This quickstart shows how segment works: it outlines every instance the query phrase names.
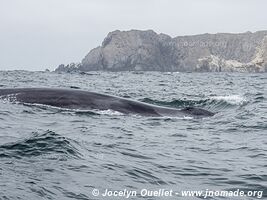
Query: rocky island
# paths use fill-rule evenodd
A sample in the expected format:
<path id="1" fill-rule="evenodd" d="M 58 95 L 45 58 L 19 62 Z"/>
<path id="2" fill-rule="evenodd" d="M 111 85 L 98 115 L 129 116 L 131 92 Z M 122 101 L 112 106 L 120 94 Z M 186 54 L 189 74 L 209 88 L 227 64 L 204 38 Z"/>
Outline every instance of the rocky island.
<path id="1" fill-rule="evenodd" d="M 109 33 L 102 43 L 102 45 L 91 50 L 80 63 L 76 64 L 61 65 L 54 71 L 65 72 L 70 72 L 77 71 L 81 72 L 102 70 L 103 71 L 156 71 L 173 72 L 175 71 L 182 72 L 267 72 L 267 31 L 259 31 L 254 33 L 248 32 L 236 34 L 228 33 L 206 34 L 187 36 L 180 36 L 173 38 L 165 34 L 158 34 L 151 30 L 143 31 L 138 30 L 122 31 L 117 30 Z"/>

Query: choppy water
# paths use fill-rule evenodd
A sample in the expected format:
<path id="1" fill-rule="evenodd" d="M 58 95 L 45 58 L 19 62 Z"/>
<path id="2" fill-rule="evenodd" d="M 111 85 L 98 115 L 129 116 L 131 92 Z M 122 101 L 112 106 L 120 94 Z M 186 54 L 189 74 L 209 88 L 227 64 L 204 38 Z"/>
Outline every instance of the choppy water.
<path id="1" fill-rule="evenodd" d="M 121 115 L 115 112 L 109 111 L 96 114 L 88 112 L 57 109 L 45 106 L 25 105 L 0 101 L 0 199 L 6 200 L 23 199 L 27 200 L 46 199 L 126 199 L 114 197 L 95 197 L 91 194 L 93 189 L 99 189 L 101 194 L 106 189 L 115 190 L 172 189 L 178 192 L 185 190 L 226 190 L 263 191 L 262 199 L 267 198 L 267 93 L 266 89 L 267 81 L 267 74 L 181 73 L 134 73 L 130 72 L 116 73 L 61 74 L 42 72 L 9 71 L 0 73 L 0 87 L 55 87 L 76 88 L 130 98 L 154 104 L 180 108 L 188 106 L 197 106 L 217 113 L 214 117 L 201 119 L 177 118 L 171 118 L 165 117 L 157 118 Z M 196 197 L 142 197 L 138 195 L 130 199 L 200 199 Z M 231 198 L 211 197 L 208 199 L 254 199 L 251 197 L 237 197 Z"/>

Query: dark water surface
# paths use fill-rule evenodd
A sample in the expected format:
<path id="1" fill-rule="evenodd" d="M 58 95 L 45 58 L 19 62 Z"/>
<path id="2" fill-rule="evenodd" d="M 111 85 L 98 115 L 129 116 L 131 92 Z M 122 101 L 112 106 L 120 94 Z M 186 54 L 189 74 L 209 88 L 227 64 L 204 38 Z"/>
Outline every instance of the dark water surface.
<path id="1" fill-rule="evenodd" d="M 48 199 L 127 199 L 120 197 L 94 197 L 92 193 L 93 189 L 98 189 L 102 193 L 105 189 L 116 190 L 134 190 L 139 191 L 144 188 L 151 190 L 163 189 L 179 191 L 185 190 L 196 190 L 233 191 L 239 189 L 245 191 L 263 191 L 261 199 L 267 199 L 267 74 L 185 73 L 158 73 L 154 72 L 140 73 L 125 72 L 121 73 L 107 73 L 93 72 L 86 74 L 60 74 L 45 72 L 8 71 L 0 73 L 0 88 L 15 87 L 49 87 L 76 88 L 130 98 L 154 104 L 180 108 L 188 106 L 197 106 L 217 113 L 214 117 L 201 119 L 180 118 L 128 116 L 109 110 L 95 114 L 91 112 L 59 109 L 46 106 L 26 105 L 0 100 L 0 199 L 6 200 L 23 199 L 27 200 Z M 200 199 L 196 197 L 181 197 L 181 195 L 170 197 L 142 197 L 138 195 L 128 199 Z M 258 199 L 260 195 L 253 197 L 234 197 L 230 198 L 216 197 L 210 197 L 206 199 Z"/>

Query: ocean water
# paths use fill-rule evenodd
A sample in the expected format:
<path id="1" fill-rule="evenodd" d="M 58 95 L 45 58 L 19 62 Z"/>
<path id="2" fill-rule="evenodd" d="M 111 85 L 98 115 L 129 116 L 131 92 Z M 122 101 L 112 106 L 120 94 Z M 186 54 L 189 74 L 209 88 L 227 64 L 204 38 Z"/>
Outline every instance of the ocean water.
<path id="1" fill-rule="evenodd" d="M 130 199 L 267 199 L 267 74 L 213 73 L 191 73 L 127 72 L 110 73 L 106 72 L 93 72 L 82 74 L 61 74 L 45 72 L 3 71 L 0 74 L 0 88 L 21 87 L 54 87 L 80 89 L 99 92 L 137 100 L 153 104 L 178 108 L 194 106 L 206 109 L 216 113 L 213 117 L 200 119 L 167 117 L 145 117 L 133 115 L 126 115 L 110 110 L 94 113 L 85 111 L 62 109 L 39 105 L 25 105 L 0 99 L 0 199 L 7 200 L 23 199 L 28 200 L 45 199 L 128 199 L 115 196 L 107 197 L 102 196 L 106 189 L 113 192 L 122 190 L 137 191 L 137 195 L 129 197 Z M 196 197 L 182 196 L 182 191 L 244 191 L 245 196 L 227 197 L 215 195 Z M 156 191 L 160 189 L 178 193 L 172 196 L 158 196 L 140 195 L 143 190 Z"/>

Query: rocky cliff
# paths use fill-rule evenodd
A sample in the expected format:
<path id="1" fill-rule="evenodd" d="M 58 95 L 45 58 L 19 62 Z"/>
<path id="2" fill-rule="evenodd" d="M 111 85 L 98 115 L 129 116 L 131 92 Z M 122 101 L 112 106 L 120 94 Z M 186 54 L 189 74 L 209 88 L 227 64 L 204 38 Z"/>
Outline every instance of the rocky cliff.
<path id="1" fill-rule="evenodd" d="M 190 36 L 180 36 L 173 38 L 164 34 L 158 34 L 151 30 L 145 31 L 134 30 L 128 31 L 117 31 L 109 33 L 100 46 L 91 50 L 79 64 L 60 65 L 55 71 L 91 71 L 95 70 L 114 71 L 213 71 L 232 72 L 236 71 L 241 72 L 267 72 L 267 31 L 261 31 L 253 33 L 249 32 L 238 34 L 221 33 L 215 34 L 206 34 Z"/>

